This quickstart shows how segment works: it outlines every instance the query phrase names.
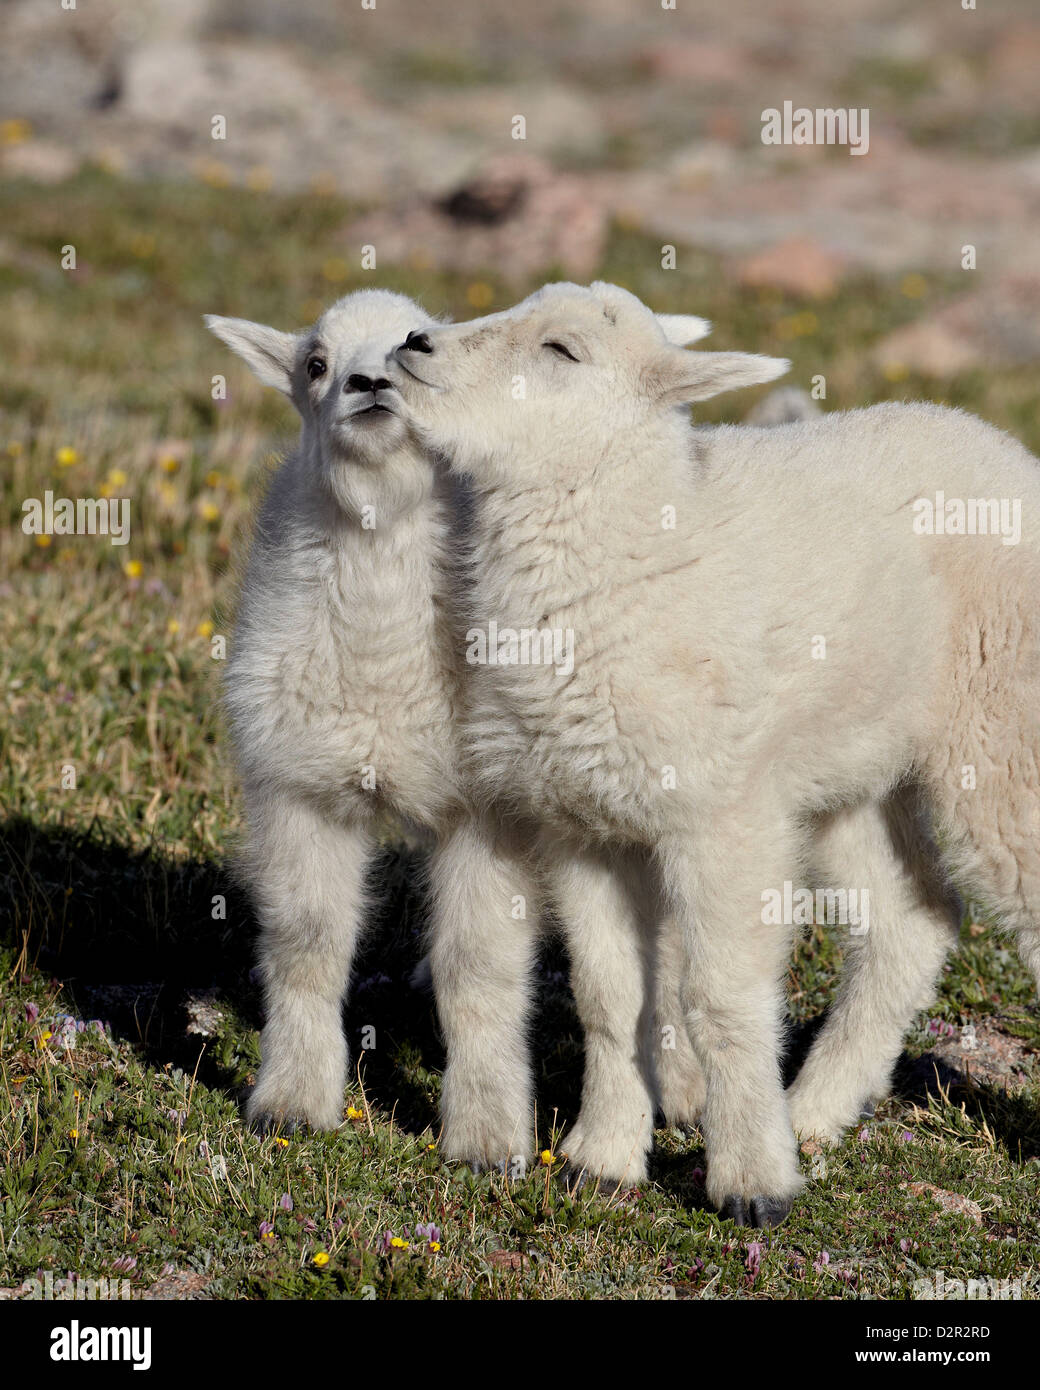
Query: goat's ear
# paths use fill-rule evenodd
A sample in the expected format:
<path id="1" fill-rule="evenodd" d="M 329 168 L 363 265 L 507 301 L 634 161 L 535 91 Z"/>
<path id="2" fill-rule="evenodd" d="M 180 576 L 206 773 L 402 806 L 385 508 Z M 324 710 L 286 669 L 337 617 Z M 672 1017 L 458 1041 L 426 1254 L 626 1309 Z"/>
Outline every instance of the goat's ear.
<path id="1" fill-rule="evenodd" d="M 710 322 L 702 318 L 690 315 L 655 314 L 657 321 L 669 343 L 681 348 L 710 334 L 712 326 Z"/>
<path id="2" fill-rule="evenodd" d="M 291 374 L 295 361 L 298 343 L 296 335 L 242 319 L 205 315 L 207 328 L 246 362 L 261 382 L 291 396 Z"/>
<path id="3" fill-rule="evenodd" d="M 662 353 L 651 374 L 651 389 L 662 404 L 678 405 L 705 400 L 725 391 L 737 389 L 771 381 L 787 372 L 791 365 L 790 360 L 733 352 L 694 352 L 675 349 Z"/>

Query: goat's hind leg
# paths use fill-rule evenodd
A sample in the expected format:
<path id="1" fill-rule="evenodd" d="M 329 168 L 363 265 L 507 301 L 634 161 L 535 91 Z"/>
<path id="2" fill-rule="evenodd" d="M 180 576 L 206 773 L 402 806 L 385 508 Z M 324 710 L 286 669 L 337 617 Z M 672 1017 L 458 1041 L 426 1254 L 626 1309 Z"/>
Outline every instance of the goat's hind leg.
<path id="1" fill-rule="evenodd" d="M 837 1143 L 844 1129 L 856 1122 L 866 1105 L 885 1095 L 906 1034 L 917 1011 L 930 1004 L 945 955 L 956 940 L 962 914 L 960 900 L 948 881 L 916 788 L 903 787 L 882 804 L 866 803 L 829 814 L 818 826 L 813 845 L 813 865 L 818 887 L 854 889 L 868 893 L 869 911 L 860 923 L 833 927 L 846 937 L 846 952 L 837 996 L 800 1072 L 787 1094 L 792 1122 L 798 1135 Z"/>
<path id="2" fill-rule="evenodd" d="M 700 1124 L 706 1095 L 706 1085 L 703 1069 L 692 1046 L 680 999 L 682 982 L 683 954 L 680 926 L 674 915 L 662 909 L 656 935 L 656 947 L 654 960 L 655 1006 L 648 1049 L 656 1079 L 657 1103 L 665 1124 L 688 1129 Z"/>

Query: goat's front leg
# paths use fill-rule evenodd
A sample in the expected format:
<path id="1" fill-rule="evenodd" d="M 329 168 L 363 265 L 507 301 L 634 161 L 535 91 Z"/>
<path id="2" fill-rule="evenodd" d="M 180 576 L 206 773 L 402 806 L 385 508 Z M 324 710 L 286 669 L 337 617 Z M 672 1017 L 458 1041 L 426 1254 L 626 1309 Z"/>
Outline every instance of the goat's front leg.
<path id="1" fill-rule="evenodd" d="M 365 876 L 371 853 L 370 841 L 363 831 L 334 823 L 298 799 L 269 793 L 261 798 L 246 791 L 248 828 L 244 867 L 261 923 L 259 954 L 267 1019 L 261 1035 L 262 1061 L 257 1082 L 247 1104 L 247 1119 L 258 1128 L 305 1124 L 316 1130 L 334 1129 L 341 1123 L 348 1064 L 348 1050 L 342 1023 L 342 1006 L 365 906 Z"/>
<path id="2" fill-rule="evenodd" d="M 441 1106 L 441 1151 L 446 1158 L 465 1161 L 478 1171 L 492 1165 L 516 1177 L 525 1174 L 534 1148 L 533 1097 L 527 1038 L 540 907 L 532 874 L 524 851 L 494 825 L 472 819 L 461 825 L 435 852 L 431 863 L 432 904 L 430 965 L 437 1007 L 447 1051 Z"/>
<path id="3" fill-rule="evenodd" d="M 788 1115 L 781 1077 L 780 1054 L 785 1013 L 784 985 L 793 934 L 792 926 L 763 921 L 763 891 L 781 888 L 798 858 L 798 838 L 780 814 L 767 815 L 760 805 L 743 805 L 738 812 L 714 815 L 694 842 L 677 841 L 664 847 L 662 868 L 681 926 L 685 960 L 681 998 L 690 1038 L 705 1073 L 706 1093 L 702 1124 L 708 1160 L 707 1193 L 722 1214 L 748 1226 L 772 1226 L 783 1220 L 802 1185 L 796 1141 Z"/>

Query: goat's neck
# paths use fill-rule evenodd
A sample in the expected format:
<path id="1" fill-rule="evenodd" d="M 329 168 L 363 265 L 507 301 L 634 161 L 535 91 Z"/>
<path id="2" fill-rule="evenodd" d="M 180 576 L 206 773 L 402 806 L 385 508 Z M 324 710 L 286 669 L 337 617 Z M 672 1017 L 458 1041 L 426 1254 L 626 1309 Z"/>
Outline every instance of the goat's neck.
<path id="1" fill-rule="evenodd" d="M 695 540 L 698 522 L 689 428 L 683 431 L 618 445 L 566 484 L 512 479 L 477 494 L 473 538 L 475 569 L 475 604 L 482 617 L 494 616 L 513 623 L 537 623 L 553 612 L 568 608 L 596 590 L 607 589 L 622 572 L 627 582 L 649 579 L 670 569 Z M 544 476 L 554 473 L 549 461 Z"/>

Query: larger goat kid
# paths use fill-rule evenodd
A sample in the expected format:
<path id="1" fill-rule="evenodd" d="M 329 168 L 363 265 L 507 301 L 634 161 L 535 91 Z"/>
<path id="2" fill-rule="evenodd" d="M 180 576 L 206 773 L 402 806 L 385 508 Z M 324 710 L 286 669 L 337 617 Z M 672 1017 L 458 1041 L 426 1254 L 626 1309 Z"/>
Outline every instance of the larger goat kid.
<path id="1" fill-rule="evenodd" d="M 246 805 L 245 875 L 263 925 L 260 952 L 267 1014 L 259 1079 L 247 1106 L 253 1124 L 331 1128 L 340 1123 L 348 1060 L 340 1009 L 362 920 L 378 822 L 389 813 L 423 831 L 432 842 L 432 971 L 449 1054 L 442 1099 L 442 1153 L 478 1165 L 530 1159 L 533 1143 L 533 1105 L 525 1036 L 539 897 L 518 832 L 499 818 L 472 815 L 456 743 L 456 719 L 467 686 L 464 647 L 450 602 L 457 589 L 459 500 L 416 439 L 402 398 L 383 373 L 387 352 L 409 332 L 433 327 L 433 320 L 404 296 L 373 290 L 350 295 L 329 309 L 310 331 L 294 335 L 239 319 L 208 317 L 209 328 L 248 363 L 260 380 L 290 396 L 302 419 L 300 443 L 278 469 L 262 505 L 241 596 L 227 677 L 226 699 Z M 689 1048 L 668 1054 L 664 1099 L 672 1119 L 693 1119 L 703 1087 Z M 622 1137 L 653 1122 L 644 1096 L 631 1095 L 627 1125 L 610 1093 L 598 1110 L 612 1109 Z M 707 329 L 701 320 L 667 318 L 667 330 L 687 342 Z M 585 898 L 570 907 L 566 873 L 555 891 L 564 916 L 595 910 Z M 618 893 L 605 884 L 600 914 L 625 910 Z"/>
<path id="2" fill-rule="evenodd" d="M 683 938 L 682 1018 L 705 1070 L 708 1195 L 730 1217 L 759 1226 L 782 1221 L 801 1185 L 795 1133 L 834 1136 L 885 1086 L 913 1012 L 927 1002 L 957 918 L 949 872 L 956 871 L 1018 931 L 1021 955 L 1040 979 L 1040 466 L 1016 441 L 970 416 L 926 405 L 889 405 L 771 429 L 691 427 L 685 405 L 780 375 L 787 363 L 743 354 L 685 352 L 666 343 L 647 308 L 623 289 L 550 285 L 510 311 L 408 338 L 387 368 L 431 444 L 472 480 L 476 494 L 475 552 L 477 621 L 509 630 L 549 628 L 574 634 L 574 669 L 565 680 L 539 663 L 490 666 L 467 734 L 473 763 L 491 798 L 508 794 L 546 829 L 543 854 L 573 863 L 610 845 L 656 855 Z M 838 999 L 789 1097 L 778 1065 L 793 928 L 764 907 L 809 871 L 825 882 L 870 889 L 870 929 L 856 938 Z M 938 492 L 988 519 L 1021 513 L 1022 530 L 926 525 Z M 604 1015 L 626 997 L 621 957 L 602 952 L 596 997 Z"/>

